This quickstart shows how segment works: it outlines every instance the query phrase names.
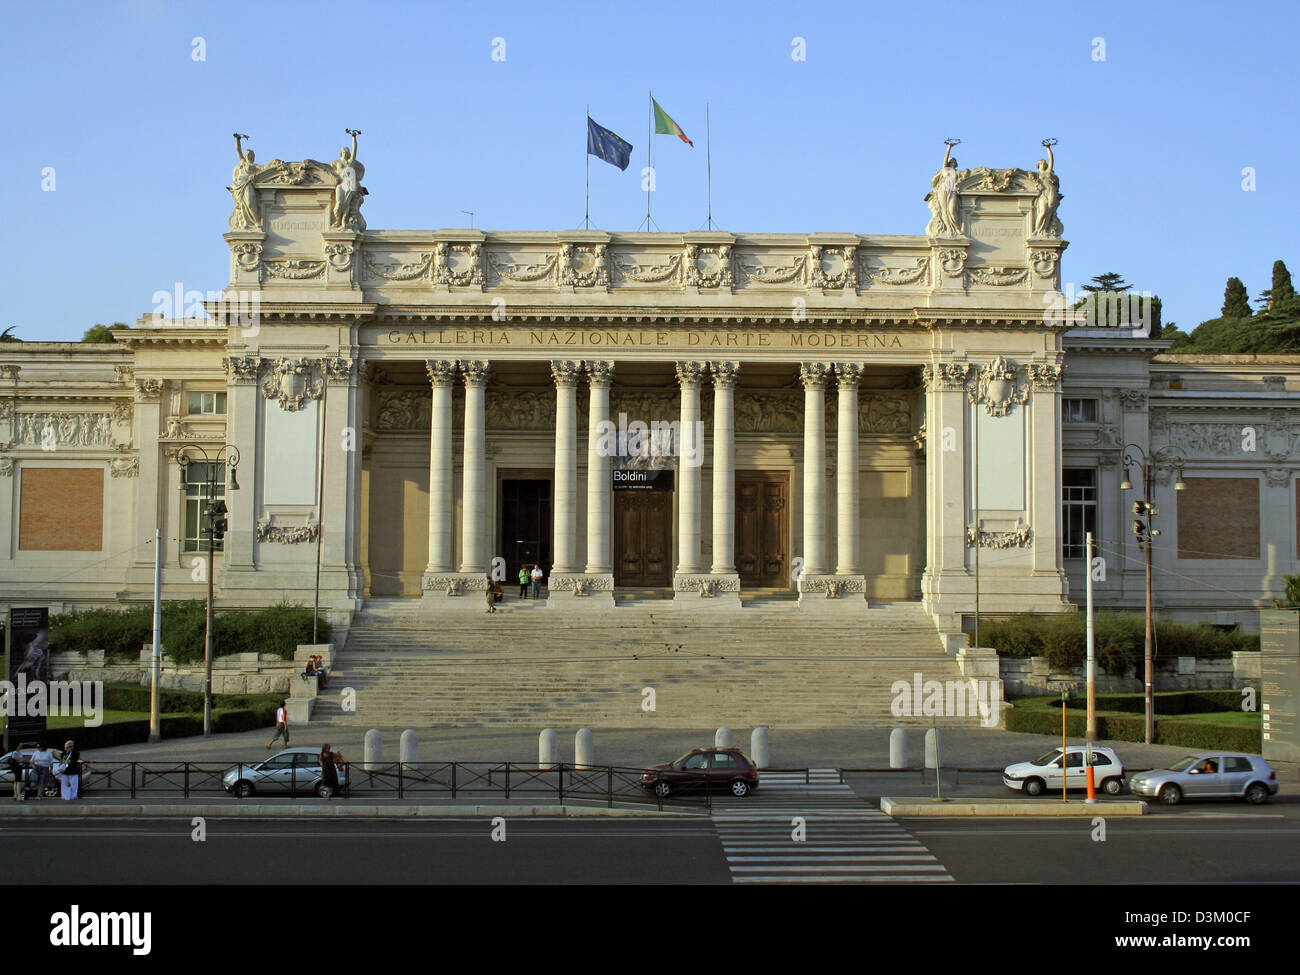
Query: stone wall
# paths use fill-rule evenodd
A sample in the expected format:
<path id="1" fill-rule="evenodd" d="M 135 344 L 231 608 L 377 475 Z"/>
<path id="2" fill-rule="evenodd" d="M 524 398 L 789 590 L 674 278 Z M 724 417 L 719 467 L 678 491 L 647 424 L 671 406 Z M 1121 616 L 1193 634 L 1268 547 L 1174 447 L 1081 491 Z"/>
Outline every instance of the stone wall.
<path id="1" fill-rule="evenodd" d="M 1261 672 L 1259 651 L 1241 651 L 1233 653 L 1232 658 L 1198 658 L 1190 657 L 1160 658 L 1156 659 L 1155 691 L 1239 689 L 1246 686 L 1259 687 Z M 1048 677 L 1053 671 L 1046 657 L 1017 658 L 1000 657 L 1000 671 L 1006 692 L 1010 697 L 1055 694 L 1060 692 L 1060 682 L 1049 682 Z M 1139 664 L 1137 677 L 1097 673 L 1096 686 L 1098 693 L 1141 693 L 1144 687 Z M 1082 666 L 1071 670 L 1081 686 L 1086 676 Z"/>
<path id="2" fill-rule="evenodd" d="M 293 680 L 303 667 L 271 654 L 243 653 L 218 657 L 213 660 L 213 694 L 254 694 L 263 693 L 288 694 L 293 691 Z M 148 646 L 141 651 L 138 663 L 107 663 L 104 651 L 53 653 L 51 659 L 52 677 L 73 680 L 102 681 L 106 683 L 136 683 L 147 687 L 151 680 L 152 649 Z M 160 683 L 164 689 L 203 691 L 205 673 L 204 662 L 178 664 L 163 654 Z"/>

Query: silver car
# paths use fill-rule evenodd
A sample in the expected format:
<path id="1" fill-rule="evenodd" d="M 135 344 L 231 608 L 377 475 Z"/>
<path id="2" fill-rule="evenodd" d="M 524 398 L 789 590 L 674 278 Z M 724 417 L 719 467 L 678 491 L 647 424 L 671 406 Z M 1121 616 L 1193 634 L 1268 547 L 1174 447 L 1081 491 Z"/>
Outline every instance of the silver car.
<path id="1" fill-rule="evenodd" d="M 323 783 L 319 752 L 311 748 L 288 748 L 260 762 L 253 762 L 230 768 L 223 774 L 223 787 L 228 793 L 245 799 L 257 793 L 314 793 L 324 798 L 330 797 L 327 788 Z M 340 790 L 347 785 L 347 765 L 336 766 Z"/>
<path id="2" fill-rule="evenodd" d="M 1156 769 L 1131 775 L 1129 781 L 1132 794 L 1148 798 L 1157 798 L 1166 805 L 1176 805 L 1185 798 L 1244 798 L 1253 804 L 1264 803 L 1279 790 L 1276 773 L 1261 756 L 1243 753 L 1199 752 L 1187 756 L 1162 769 Z"/>
<path id="3" fill-rule="evenodd" d="M 28 766 L 24 773 L 24 778 L 30 788 L 34 790 L 34 772 L 30 767 L 30 762 L 37 749 L 35 745 L 23 745 L 13 751 L 0 756 L 0 788 L 12 786 L 13 776 L 8 767 L 8 759 L 15 754 Z M 50 784 L 51 795 L 59 789 L 65 764 L 60 760 L 56 760 L 51 769 Z M 78 791 L 79 796 L 86 792 L 91 775 L 89 764 L 83 759 Z"/>

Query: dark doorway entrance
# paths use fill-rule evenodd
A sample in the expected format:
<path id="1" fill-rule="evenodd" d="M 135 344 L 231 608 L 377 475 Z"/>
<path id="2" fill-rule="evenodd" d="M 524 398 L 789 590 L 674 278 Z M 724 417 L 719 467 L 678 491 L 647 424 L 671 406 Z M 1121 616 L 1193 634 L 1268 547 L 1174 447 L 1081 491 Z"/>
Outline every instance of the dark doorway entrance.
<path id="1" fill-rule="evenodd" d="M 671 545 L 672 493 L 661 491 L 614 491 L 614 573 L 616 586 L 641 587 L 662 587 L 671 585 Z"/>
<path id="2" fill-rule="evenodd" d="M 501 484 L 502 507 L 500 548 L 498 553 L 506 559 L 506 584 L 516 583 L 520 566 L 538 564 L 548 575 L 551 563 L 552 515 L 551 481 L 544 479 L 502 479 Z"/>
<path id="3" fill-rule="evenodd" d="M 786 472 L 736 471 L 736 562 L 742 588 L 790 588 L 787 515 L 788 477 Z"/>

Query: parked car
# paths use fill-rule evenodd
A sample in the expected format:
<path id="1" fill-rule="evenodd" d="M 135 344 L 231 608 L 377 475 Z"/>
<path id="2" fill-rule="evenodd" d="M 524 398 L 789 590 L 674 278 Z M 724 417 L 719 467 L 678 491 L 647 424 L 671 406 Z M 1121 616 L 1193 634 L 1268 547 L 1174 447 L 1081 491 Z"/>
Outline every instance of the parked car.
<path id="1" fill-rule="evenodd" d="M 759 786 L 759 774 L 752 762 L 737 748 L 723 748 L 711 747 L 694 749 L 673 762 L 654 766 L 646 770 L 641 780 L 641 787 L 663 798 L 678 792 L 724 790 L 737 797 L 745 797 Z"/>
<path id="2" fill-rule="evenodd" d="M 1062 789 L 1063 781 L 1066 789 L 1085 789 L 1087 785 L 1084 761 L 1085 745 L 1067 747 L 1063 770 L 1061 748 L 1057 747 L 1032 761 L 1013 764 L 1006 767 L 1003 774 L 1003 782 L 1008 788 L 1021 791 L 1030 796 L 1037 796 L 1049 791 Z M 1118 755 L 1109 747 L 1091 746 L 1095 787 L 1109 795 L 1118 795 L 1124 787 L 1124 767 Z"/>
<path id="3" fill-rule="evenodd" d="M 322 783 L 319 752 L 312 748 L 287 748 L 264 760 L 232 767 L 223 774 L 223 787 L 227 792 L 240 798 L 246 798 L 258 793 L 313 793 L 328 799 L 326 788 Z M 347 764 L 336 765 L 340 789 L 347 786 Z"/>
<path id="4" fill-rule="evenodd" d="M 24 744 L 0 757 L 0 789 L 12 786 L 13 776 L 9 771 L 7 763 L 10 756 L 16 752 L 25 763 L 29 763 L 33 754 L 38 750 L 36 744 Z M 52 767 L 52 777 L 46 794 L 50 796 L 58 795 L 60 790 L 60 781 L 64 768 L 63 761 L 56 761 Z M 81 775 L 79 780 L 78 795 L 84 795 L 91 776 L 91 770 L 88 763 L 83 758 Z M 25 772 L 25 780 L 29 783 L 28 790 L 34 795 L 35 787 L 32 771 L 29 767 Z M 61 751 L 55 750 L 61 755 Z"/>
<path id="5" fill-rule="evenodd" d="M 1155 769 L 1133 775 L 1129 783 L 1133 793 L 1140 796 L 1158 798 L 1163 804 L 1176 805 L 1185 798 L 1243 798 L 1255 805 L 1265 802 L 1279 790 L 1276 772 L 1261 756 L 1243 753 L 1199 752 L 1187 756 L 1162 769 Z"/>

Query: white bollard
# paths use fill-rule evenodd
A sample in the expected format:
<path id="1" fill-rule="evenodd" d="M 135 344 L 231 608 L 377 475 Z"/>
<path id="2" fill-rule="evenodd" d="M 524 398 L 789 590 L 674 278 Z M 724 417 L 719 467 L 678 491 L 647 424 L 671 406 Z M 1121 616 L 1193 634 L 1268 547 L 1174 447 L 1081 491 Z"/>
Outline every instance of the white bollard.
<path id="1" fill-rule="evenodd" d="M 377 729 L 371 729 L 365 732 L 363 750 L 363 767 L 367 770 L 377 770 L 382 761 L 382 733 Z"/>
<path id="2" fill-rule="evenodd" d="M 401 734 L 399 740 L 399 761 L 403 764 L 413 764 L 418 762 L 418 735 L 413 729 L 406 729 Z"/>
<path id="3" fill-rule="evenodd" d="M 557 760 L 557 735 L 554 729 L 547 728 L 540 732 L 538 742 L 538 758 L 539 768 L 550 769 L 555 767 Z"/>
<path id="4" fill-rule="evenodd" d="M 767 728 L 761 726 L 752 730 L 751 735 L 750 757 L 758 769 L 764 769 L 770 766 L 769 732 Z"/>
<path id="5" fill-rule="evenodd" d="M 941 735 L 938 729 L 932 728 L 925 733 L 925 769 L 940 769 L 942 761 L 942 744 Z"/>
<path id="6" fill-rule="evenodd" d="M 575 767 L 591 767 L 594 763 L 594 743 L 592 731 L 588 728 L 583 728 L 578 730 L 575 736 Z"/>
<path id="7" fill-rule="evenodd" d="M 890 732 L 889 741 L 889 764 L 891 769 L 903 769 L 907 767 L 907 732 L 901 728 L 895 728 Z"/>
<path id="8" fill-rule="evenodd" d="M 733 746 L 733 733 L 731 729 L 724 726 L 718 728 L 715 734 L 715 747 L 724 748 L 728 748 Z"/>

